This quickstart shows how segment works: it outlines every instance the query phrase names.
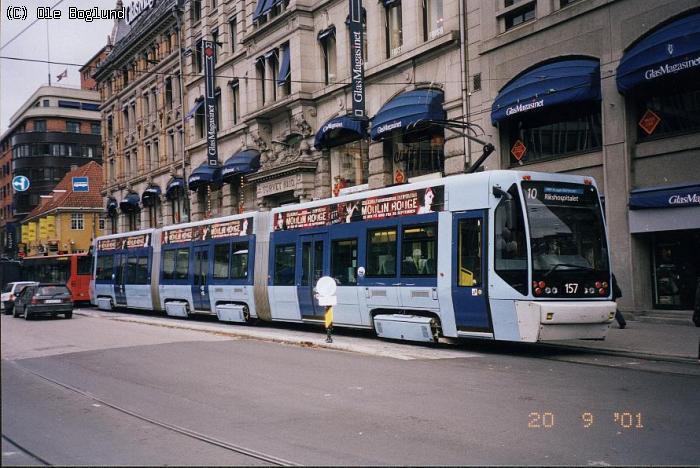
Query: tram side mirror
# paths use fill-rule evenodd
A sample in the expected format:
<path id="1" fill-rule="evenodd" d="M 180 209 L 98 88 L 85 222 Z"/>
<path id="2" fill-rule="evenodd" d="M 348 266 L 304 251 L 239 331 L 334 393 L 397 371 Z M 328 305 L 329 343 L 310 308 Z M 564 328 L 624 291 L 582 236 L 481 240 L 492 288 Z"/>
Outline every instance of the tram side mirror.
<path id="1" fill-rule="evenodd" d="M 517 209 L 517 205 L 514 200 L 511 194 L 502 190 L 499 186 L 494 186 L 492 191 L 493 195 L 497 198 L 505 198 L 501 201 L 506 211 L 506 216 L 505 225 L 509 230 L 513 230 L 517 229 L 518 223 Z"/>

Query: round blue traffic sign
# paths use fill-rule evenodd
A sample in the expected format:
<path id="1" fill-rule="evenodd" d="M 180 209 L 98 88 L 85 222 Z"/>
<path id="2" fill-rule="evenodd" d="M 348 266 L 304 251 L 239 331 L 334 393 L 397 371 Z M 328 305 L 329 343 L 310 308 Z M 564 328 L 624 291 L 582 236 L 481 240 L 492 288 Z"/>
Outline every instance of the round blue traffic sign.
<path id="1" fill-rule="evenodd" d="M 29 189 L 30 185 L 30 181 L 27 177 L 20 175 L 13 177 L 12 181 L 12 185 L 15 190 L 19 192 L 23 192 Z"/>

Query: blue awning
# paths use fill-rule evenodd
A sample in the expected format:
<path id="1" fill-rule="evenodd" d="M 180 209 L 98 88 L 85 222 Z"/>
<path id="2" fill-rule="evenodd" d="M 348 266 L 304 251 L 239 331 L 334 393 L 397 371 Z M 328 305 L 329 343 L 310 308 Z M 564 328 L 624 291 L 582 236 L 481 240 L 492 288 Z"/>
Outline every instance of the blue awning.
<path id="1" fill-rule="evenodd" d="M 195 169 L 189 177 L 188 180 L 188 186 L 190 190 L 197 190 L 200 186 L 208 184 L 215 184 L 221 182 L 221 166 L 210 166 L 205 163 Z"/>
<path id="2" fill-rule="evenodd" d="M 140 199 L 139 194 L 131 192 L 127 194 L 125 198 L 120 202 L 119 206 L 122 212 L 130 212 L 135 211 L 139 209 L 139 205 Z"/>
<path id="3" fill-rule="evenodd" d="M 700 11 L 682 18 L 673 21 L 645 36 L 626 51 L 621 60 L 616 73 L 616 81 L 619 92 L 623 94 L 647 83 L 652 83 L 669 76 L 694 71 L 700 71 Z"/>
<path id="4" fill-rule="evenodd" d="M 223 181 L 230 181 L 235 175 L 246 175 L 257 171 L 260 167 L 260 152 L 254 149 L 248 149 L 239 152 L 230 157 L 224 164 L 221 171 L 221 177 Z"/>
<path id="5" fill-rule="evenodd" d="M 434 89 L 420 89 L 406 92 L 395 97 L 385 104 L 372 119 L 371 138 L 377 140 L 389 135 L 392 131 L 405 129 L 410 124 L 414 124 L 423 121 L 445 120 L 446 114 L 443 108 L 444 96 L 442 91 Z"/>
<path id="6" fill-rule="evenodd" d="M 331 36 L 335 36 L 336 32 L 336 29 L 334 25 L 332 25 L 328 28 L 320 31 L 319 32 L 317 37 L 318 41 L 323 41 L 327 38 Z"/>
<path id="7" fill-rule="evenodd" d="M 700 206 L 700 184 L 687 184 L 689 185 L 671 186 L 662 186 L 631 190 L 629 200 L 629 206 L 630 210 L 634 210 L 654 208 L 675 208 L 695 206 Z"/>
<path id="8" fill-rule="evenodd" d="M 115 213 L 119 205 L 118 204 L 117 200 L 112 197 L 109 197 L 107 203 L 106 208 L 108 212 L 109 213 Z"/>
<path id="9" fill-rule="evenodd" d="M 347 115 L 333 118 L 324 123 L 316 134 L 314 144 L 315 148 L 319 150 L 338 146 L 346 143 L 363 139 L 368 137 L 367 130 L 368 121 L 365 119 L 358 119 Z"/>
<path id="10" fill-rule="evenodd" d="M 258 19 L 259 17 L 264 15 L 268 13 L 276 2 L 275 0 L 259 0 L 254 11 L 253 18 L 254 21 Z"/>
<path id="11" fill-rule="evenodd" d="M 184 193 L 185 184 L 183 179 L 178 177 L 171 180 L 168 184 L 166 188 L 166 192 L 165 194 L 168 199 L 172 199 L 177 197 L 180 194 Z"/>
<path id="12" fill-rule="evenodd" d="M 144 191 L 141 197 L 141 202 L 143 206 L 151 206 L 157 202 L 162 192 L 159 186 L 155 185 L 151 185 Z"/>
<path id="13" fill-rule="evenodd" d="M 277 83 L 278 86 L 283 86 L 289 77 L 290 73 L 290 48 L 288 43 L 286 46 L 283 46 L 282 57 Z"/>
<path id="14" fill-rule="evenodd" d="M 597 101 L 601 100 L 600 79 L 600 68 L 598 59 L 575 58 L 560 60 L 542 65 L 525 72 L 509 82 L 500 92 L 493 103 L 491 117 L 493 125 L 512 117 L 518 116 L 525 112 L 541 109 L 561 104 L 591 101 Z"/>

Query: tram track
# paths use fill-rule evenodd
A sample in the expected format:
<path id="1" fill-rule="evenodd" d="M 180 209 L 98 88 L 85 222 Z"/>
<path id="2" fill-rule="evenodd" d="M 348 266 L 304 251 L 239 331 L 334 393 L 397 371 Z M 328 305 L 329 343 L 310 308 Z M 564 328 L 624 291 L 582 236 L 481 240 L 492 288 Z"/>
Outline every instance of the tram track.
<path id="1" fill-rule="evenodd" d="M 273 466 L 302 466 L 302 465 L 279 457 L 213 437 L 188 428 L 168 423 L 128 409 L 117 404 L 104 399 L 66 383 L 59 381 L 23 366 L 15 361 L 7 361 L 12 365 L 25 372 L 59 387 L 82 396 L 119 412 L 153 425 L 207 444 L 261 461 Z M 51 464 L 31 452 L 3 434 L 3 437 L 34 457 L 50 466 Z"/>

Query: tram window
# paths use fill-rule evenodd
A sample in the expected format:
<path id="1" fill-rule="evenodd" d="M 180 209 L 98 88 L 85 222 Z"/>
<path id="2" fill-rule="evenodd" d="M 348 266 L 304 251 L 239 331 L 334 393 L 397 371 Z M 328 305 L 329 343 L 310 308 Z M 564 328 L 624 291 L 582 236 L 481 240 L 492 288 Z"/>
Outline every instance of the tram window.
<path id="1" fill-rule="evenodd" d="M 296 251 L 294 243 L 287 245 L 279 245 L 275 247 L 275 257 L 273 285 L 293 286 L 294 284 Z"/>
<path id="2" fill-rule="evenodd" d="M 103 280 L 111 280 L 112 278 L 114 257 L 111 255 L 101 255 L 97 257 L 96 279 Z"/>
<path id="3" fill-rule="evenodd" d="M 175 278 L 175 266 L 176 252 L 175 248 L 170 250 L 164 250 L 163 253 L 162 267 L 163 275 L 163 279 L 171 280 Z"/>
<path id="4" fill-rule="evenodd" d="M 245 279 L 248 275 L 248 256 L 249 254 L 247 242 L 241 242 L 232 244 L 232 254 L 230 274 L 230 278 L 235 279 Z"/>
<path id="5" fill-rule="evenodd" d="M 459 261 L 458 282 L 458 286 L 471 287 L 479 287 L 481 284 L 481 272 L 482 258 L 481 254 L 482 246 L 482 220 L 479 218 L 464 219 L 459 221 L 458 234 L 458 257 Z"/>
<path id="6" fill-rule="evenodd" d="M 129 256 L 127 264 L 127 274 L 126 283 L 138 285 L 148 284 L 148 256 Z"/>
<path id="7" fill-rule="evenodd" d="M 367 263 L 366 276 L 382 276 L 384 277 L 396 275 L 396 256 L 397 246 L 396 242 L 397 236 L 397 230 L 395 228 L 368 231 L 368 243 L 366 265 Z"/>
<path id="8" fill-rule="evenodd" d="M 508 191 L 514 202 L 509 204 L 505 196 L 500 201 L 495 211 L 495 251 L 494 266 L 495 272 L 516 290 L 523 294 L 527 294 L 527 279 L 528 273 L 526 239 L 521 203 L 516 185 L 512 184 Z M 514 218 L 514 225 L 508 226 L 510 218 Z M 510 216 L 509 209 L 515 210 L 514 216 Z"/>
<path id="9" fill-rule="evenodd" d="M 331 249 L 331 269 L 333 278 L 341 285 L 357 285 L 357 280 L 356 274 L 357 268 L 357 257 L 358 253 L 357 244 L 357 239 L 346 239 L 344 240 L 336 240 L 332 242 Z"/>
<path id="10" fill-rule="evenodd" d="M 229 277 L 230 244 L 226 243 L 222 243 L 220 244 L 216 244 L 214 248 L 214 266 L 213 277 L 219 279 L 225 279 Z"/>
<path id="11" fill-rule="evenodd" d="M 190 248 L 181 248 L 177 250 L 176 259 L 176 263 L 174 279 L 180 279 L 178 280 L 188 279 L 189 264 L 189 260 Z"/>
<path id="12" fill-rule="evenodd" d="M 146 255 L 144 256 L 139 256 L 138 261 L 138 266 L 139 274 L 138 278 L 139 282 L 136 284 L 149 284 L 148 263 L 148 256 Z"/>
<path id="13" fill-rule="evenodd" d="M 77 275 L 90 275 L 92 272 L 92 264 L 93 258 L 90 254 L 85 256 L 81 256 L 77 258 Z"/>
<path id="14" fill-rule="evenodd" d="M 403 228 L 402 239 L 402 250 L 401 275 L 414 277 L 419 276 L 436 276 L 437 250 L 437 224 L 430 224 L 428 225 L 409 226 Z"/>

